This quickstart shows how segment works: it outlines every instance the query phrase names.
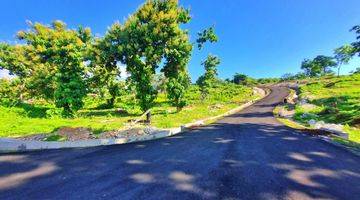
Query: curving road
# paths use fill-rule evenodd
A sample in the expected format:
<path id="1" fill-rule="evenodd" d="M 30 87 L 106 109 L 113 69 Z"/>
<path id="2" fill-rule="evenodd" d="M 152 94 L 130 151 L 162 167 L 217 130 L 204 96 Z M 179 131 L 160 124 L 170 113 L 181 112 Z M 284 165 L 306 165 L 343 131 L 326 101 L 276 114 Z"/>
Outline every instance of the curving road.
<path id="1" fill-rule="evenodd" d="M 259 102 L 237 114 L 225 118 L 211 125 L 169 138 L 153 141 L 123 145 L 82 149 L 71 149 L 0 155 L 0 199 L 190 199 L 348 199 L 360 199 L 360 157 L 325 142 L 317 138 L 301 134 L 280 124 L 272 115 L 272 110 L 288 93 L 287 89 L 274 87 L 271 94 Z"/>

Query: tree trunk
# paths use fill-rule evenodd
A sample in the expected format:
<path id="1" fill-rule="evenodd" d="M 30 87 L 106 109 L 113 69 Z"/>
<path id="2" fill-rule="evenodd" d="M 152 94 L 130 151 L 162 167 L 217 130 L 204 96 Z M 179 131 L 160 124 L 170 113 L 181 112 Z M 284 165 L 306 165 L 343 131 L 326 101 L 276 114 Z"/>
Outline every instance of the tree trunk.
<path id="1" fill-rule="evenodd" d="M 341 66 L 339 64 L 338 69 L 338 78 L 340 75 L 340 68 Z"/>
<path id="2" fill-rule="evenodd" d="M 73 114 L 72 111 L 70 107 L 70 104 L 66 103 L 63 107 L 63 111 L 64 113 L 63 114 L 67 117 L 73 116 L 71 115 Z"/>
<path id="3" fill-rule="evenodd" d="M 24 84 L 23 80 L 19 81 L 22 83 L 20 83 L 20 87 L 19 90 L 20 88 L 19 102 L 23 102 L 24 98 L 23 95 L 25 86 L 25 82 Z"/>
<path id="4" fill-rule="evenodd" d="M 146 123 L 151 124 L 151 111 L 149 111 L 146 115 Z"/>
<path id="5" fill-rule="evenodd" d="M 113 108 L 115 103 L 116 96 L 112 96 L 111 98 L 107 100 L 107 105 L 109 108 Z"/>

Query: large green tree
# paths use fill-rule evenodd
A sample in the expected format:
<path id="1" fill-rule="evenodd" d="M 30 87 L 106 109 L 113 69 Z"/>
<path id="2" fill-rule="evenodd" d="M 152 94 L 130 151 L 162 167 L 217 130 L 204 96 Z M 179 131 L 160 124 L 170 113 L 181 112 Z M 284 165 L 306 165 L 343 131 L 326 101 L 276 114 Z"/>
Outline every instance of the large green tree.
<path id="1" fill-rule="evenodd" d="M 203 65 L 205 69 L 205 73 L 201 76 L 198 78 L 197 83 L 200 87 L 201 97 L 203 101 L 208 95 L 209 95 L 211 87 L 213 87 L 215 83 L 218 79 L 217 78 L 217 67 L 220 63 L 220 59 L 216 56 L 209 54 L 207 58 L 202 64 Z M 206 42 L 214 43 L 218 41 L 218 37 L 215 33 L 214 27 L 209 27 L 211 28 L 206 29 L 201 32 L 198 33 L 198 37 L 196 41 L 199 50 L 201 50 Z"/>
<path id="2" fill-rule="evenodd" d="M 97 38 L 89 50 L 89 70 L 92 76 L 90 77 L 89 81 L 91 88 L 97 90 L 103 98 L 105 96 L 103 90 L 104 89 L 106 90 L 110 97 L 106 99 L 108 101 L 106 106 L 110 108 L 114 107 L 115 102 L 116 98 L 120 93 L 121 88 L 118 80 L 121 76 L 121 72 L 118 65 L 119 52 L 114 44 L 113 46 L 114 36 L 110 31 L 110 34 L 106 34 L 103 38 Z"/>
<path id="3" fill-rule="evenodd" d="M 77 30 L 68 29 L 65 23 L 60 21 L 54 21 L 51 26 L 44 25 L 39 23 L 30 24 L 30 30 L 26 31 L 21 31 L 17 34 L 19 39 L 25 41 L 28 47 L 26 50 L 28 54 L 33 54 L 39 61 L 45 65 L 56 67 L 54 79 L 56 85 L 54 93 L 55 103 L 57 107 L 63 108 L 64 114 L 69 116 L 79 109 L 83 107 L 83 97 L 86 95 L 87 91 L 85 79 L 86 72 L 85 67 L 85 54 L 91 39 L 91 33 L 89 29 L 80 28 Z"/>
<path id="4" fill-rule="evenodd" d="M 244 74 L 242 74 L 236 73 L 233 77 L 233 78 L 232 82 L 236 84 L 239 84 L 247 86 L 251 86 L 255 84 L 256 82 L 256 80 Z"/>
<path id="5" fill-rule="evenodd" d="M 205 67 L 205 72 L 203 76 L 199 78 L 198 83 L 200 87 L 201 96 L 203 100 L 209 95 L 211 87 L 212 88 L 213 87 L 217 80 L 217 67 L 220 63 L 220 59 L 216 56 L 212 55 L 208 55 L 207 59 L 201 64 Z"/>
<path id="6" fill-rule="evenodd" d="M 26 57 L 25 50 L 25 46 L 23 45 L 12 45 L 5 43 L 0 43 L 0 69 L 6 69 L 11 73 L 9 74 L 15 75 L 21 78 L 24 78 L 30 75 L 30 74 L 31 68 L 30 70 L 31 65 Z"/>
<path id="7" fill-rule="evenodd" d="M 5 43 L 0 43 L 0 69 L 7 69 L 11 75 L 16 75 L 19 79 L 19 86 L 18 88 L 21 95 L 17 96 L 20 98 L 15 101 L 19 102 L 23 100 L 23 95 L 25 91 L 25 83 L 26 79 L 30 76 L 32 70 L 31 69 L 33 66 L 26 57 L 25 50 L 25 46 L 21 45 L 12 45 Z"/>
<path id="8" fill-rule="evenodd" d="M 337 65 L 333 58 L 328 56 L 320 55 L 311 60 L 307 59 L 306 59 L 302 62 L 301 67 L 304 71 L 307 76 L 314 77 L 318 76 L 325 75 L 332 72 L 331 69 Z"/>
<path id="9" fill-rule="evenodd" d="M 186 66 L 189 60 L 192 49 L 192 45 L 189 41 L 188 32 L 180 27 L 181 24 L 189 23 L 190 18 L 189 11 L 179 6 L 178 0 L 148 0 L 132 15 L 129 17 L 123 26 L 119 24 L 112 27 L 108 34 L 116 35 L 113 40 L 119 54 L 119 60 L 126 65 L 127 70 L 130 74 L 130 79 L 136 90 L 136 96 L 143 111 L 145 111 L 151 108 L 157 95 L 157 89 L 152 83 L 157 69 L 163 64 L 162 71 L 168 80 L 167 88 L 168 96 L 177 107 L 182 107 L 184 104 L 183 95 L 189 83 L 189 78 Z M 148 121 L 150 121 L 150 115 L 148 115 Z"/>

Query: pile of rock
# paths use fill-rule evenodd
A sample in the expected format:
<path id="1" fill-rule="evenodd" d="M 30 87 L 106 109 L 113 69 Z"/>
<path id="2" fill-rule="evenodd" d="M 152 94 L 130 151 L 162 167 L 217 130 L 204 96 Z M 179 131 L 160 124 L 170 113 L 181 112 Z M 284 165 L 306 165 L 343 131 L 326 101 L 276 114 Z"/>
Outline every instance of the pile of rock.
<path id="1" fill-rule="evenodd" d="M 39 134 L 28 136 L 17 138 L 17 139 L 29 141 L 33 140 L 36 141 L 44 141 L 49 137 L 55 135 L 62 136 L 60 137 L 65 138 L 66 141 L 76 141 L 94 139 L 110 139 L 127 138 L 131 138 L 139 136 L 150 135 L 155 133 L 155 132 L 159 130 L 154 128 L 150 126 L 145 126 L 147 127 L 138 127 L 132 128 L 125 130 L 117 130 L 104 132 L 100 134 L 95 134 L 90 130 L 92 129 L 80 127 L 76 128 L 67 127 L 63 127 L 59 129 L 53 133 L 49 134 Z"/>
<path id="2" fill-rule="evenodd" d="M 344 126 L 340 124 L 325 123 L 324 121 L 317 121 L 313 119 L 312 119 L 308 121 L 309 126 L 315 129 L 327 131 L 337 135 L 343 138 L 348 139 L 348 134 L 344 132 Z"/>
<path id="3" fill-rule="evenodd" d="M 61 128 L 55 132 L 55 134 L 65 138 L 69 141 L 74 141 L 88 139 L 95 139 L 95 137 L 90 129 L 81 127 L 77 128 L 65 127 L 63 127 Z"/>
<path id="4" fill-rule="evenodd" d="M 314 129 L 319 130 L 326 131 L 334 134 L 346 139 L 348 139 L 348 135 L 344 130 L 344 129 L 343 125 L 339 124 L 326 123 L 323 121 L 318 121 L 314 120 L 320 117 L 315 114 L 311 113 L 303 113 L 300 117 L 304 119 L 311 119 L 308 121 L 308 125 Z M 295 99 L 296 104 L 306 111 L 310 111 L 316 108 L 317 106 L 309 103 L 310 96 L 306 96 L 304 99 L 304 97 L 297 99 L 297 101 Z M 283 108 L 279 111 L 279 115 L 282 117 L 288 118 L 292 118 L 295 113 L 296 112 L 292 113 Z M 296 94 L 296 98 L 298 98 Z M 289 98 L 292 97 L 291 95 Z"/>
<path id="5" fill-rule="evenodd" d="M 108 131 L 100 134 L 97 138 L 102 139 L 107 139 L 126 138 L 135 137 L 137 136 L 150 135 L 156 132 L 158 130 L 153 127 L 149 126 L 144 127 L 146 128 L 140 128 L 140 127 L 128 129 L 126 130 L 122 130 Z"/>

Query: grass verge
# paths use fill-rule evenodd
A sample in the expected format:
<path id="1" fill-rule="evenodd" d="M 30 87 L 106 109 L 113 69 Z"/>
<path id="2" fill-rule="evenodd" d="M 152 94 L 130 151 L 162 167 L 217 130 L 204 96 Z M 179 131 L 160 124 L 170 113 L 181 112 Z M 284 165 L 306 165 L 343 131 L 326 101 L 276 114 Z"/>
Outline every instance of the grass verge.
<path id="1" fill-rule="evenodd" d="M 123 128 L 130 120 L 138 118 L 142 114 L 140 108 L 136 105 L 133 95 L 126 95 L 117 99 L 116 108 L 120 108 L 121 112 L 116 109 L 101 109 L 101 105 L 104 105 L 105 99 L 89 97 L 85 99 L 85 106 L 83 110 L 80 110 L 75 118 L 70 119 L 57 116 L 48 117 L 49 110 L 54 109 L 50 104 L 40 102 L 36 102 L 32 104 L 22 104 L 15 107 L 10 107 L 0 106 L 0 137 L 18 137 L 41 133 L 49 134 L 62 127 L 81 127 L 90 128 L 93 132 L 98 133 L 111 130 L 117 130 Z M 254 95 L 251 88 L 233 84 L 223 84 L 211 89 L 209 97 L 203 101 L 200 100 L 200 92 L 198 86 L 191 86 L 186 95 L 189 105 L 179 112 L 168 102 L 165 94 L 159 94 L 152 111 L 152 126 L 160 128 L 168 128 L 175 127 L 201 119 L 216 116 L 226 112 L 244 103 L 256 98 L 258 96 Z"/>

